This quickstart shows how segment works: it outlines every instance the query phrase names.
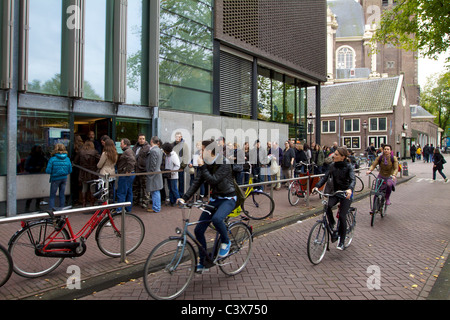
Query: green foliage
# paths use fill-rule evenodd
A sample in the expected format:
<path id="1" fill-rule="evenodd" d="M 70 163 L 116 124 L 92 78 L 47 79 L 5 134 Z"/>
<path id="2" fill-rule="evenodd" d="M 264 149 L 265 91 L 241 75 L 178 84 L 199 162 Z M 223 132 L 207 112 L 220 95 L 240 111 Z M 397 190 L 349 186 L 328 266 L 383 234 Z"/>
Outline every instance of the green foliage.
<path id="1" fill-rule="evenodd" d="M 446 52 L 450 45 L 450 1 L 446 0 L 402 0 L 390 10 L 386 10 L 381 18 L 381 25 L 372 41 L 376 41 L 385 44 L 390 43 L 406 50 L 415 51 L 419 51 L 426 57 L 433 58 L 437 58 L 438 55 Z M 450 62 L 449 57 L 446 61 Z"/>

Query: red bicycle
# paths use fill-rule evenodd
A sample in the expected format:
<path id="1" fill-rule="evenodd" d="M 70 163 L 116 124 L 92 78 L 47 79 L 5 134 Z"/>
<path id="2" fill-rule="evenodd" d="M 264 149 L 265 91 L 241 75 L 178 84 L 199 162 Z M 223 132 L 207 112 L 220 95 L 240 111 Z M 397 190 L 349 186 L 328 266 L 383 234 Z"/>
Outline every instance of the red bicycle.
<path id="1" fill-rule="evenodd" d="M 298 162 L 300 163 L 296 165 L 295 172 L 298 177 L 302 177 L 304 176 L 308 177 L 309 183 L 309 190 L 308 187 L 307 179 L 297 179 L 290 183 L 288 191 L 288 197 L 289 203 L 293 206 L 297 205 L 301 198 L 305 198 L 307 194 L 311 194 L 312 190 L 319 181 L 321 177 L 311 177 L 311 172 L 314 164 L 309 164 L 302 162 Z M 306 166 L 306 173 L 301 172 L 301 167 Z M 324 189 L 322 187 L 320 190 Z"/>
<path id="2" fill-rule="evenodd" d="M 13 260 L 13 269 L 15 273 L 28 278 L 33 278 L 45 275 L 53 271 L 63 262 L 64 258 L 73 258 L 82 256 L 86 251 L 86 241 L 96 228 L 95 239 L 101 252 L 110 257 L 121 257 L 122 221 L 122 213 L 108 208 L 102 210 L 100 206 L 83 227 L 76 234 L 67 216 L 56 217 L 52 211 L 48 211 L 50 218 L 37 221 L 21 221 L 22 229 L 16 232 L 10 240 L 8 249 Z M 137 216 L 130 213 L 125 213 L 125 234 L 126 254 L 131 253 L 137 249 L 143 241 L 145 230 L 143 221 Z M 102 201 L 103 205 L 107 205 L 108 192 L 103 179 L 89 181 L 98 185 L 98 191 L 93 195 Z"/>

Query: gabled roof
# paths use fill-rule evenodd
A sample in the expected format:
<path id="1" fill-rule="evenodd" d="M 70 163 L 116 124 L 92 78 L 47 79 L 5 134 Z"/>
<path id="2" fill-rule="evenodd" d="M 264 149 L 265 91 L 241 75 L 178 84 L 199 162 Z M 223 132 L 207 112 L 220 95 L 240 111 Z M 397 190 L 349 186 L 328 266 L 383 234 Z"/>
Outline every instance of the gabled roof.
<path id="1" fill-rule="evenodd" d="M 427 118 L 434 119 L 435 117 L 434 115 L 429 112 L 421 106 L 417 105 L 410 105 L 411 113 L 411 117 L 412 119 L 417 118 L 415 119 L 422 118 Z"/>
<path id="2" fill-rule="evenodd" d="M 403 80 L 403 76 L 396 76 L 398 77 L 385 78 L 339 84 L 321 86 L 321 114 L 337 114 L 356 113 L 375 112 L 392 111 L 394 106 L 399 98 L 399 94 Z M 316 102 L 315 87 L 309 87 L 307 92 L 308 110 L 308 115 L 311 111 L 315 115 Z"/>

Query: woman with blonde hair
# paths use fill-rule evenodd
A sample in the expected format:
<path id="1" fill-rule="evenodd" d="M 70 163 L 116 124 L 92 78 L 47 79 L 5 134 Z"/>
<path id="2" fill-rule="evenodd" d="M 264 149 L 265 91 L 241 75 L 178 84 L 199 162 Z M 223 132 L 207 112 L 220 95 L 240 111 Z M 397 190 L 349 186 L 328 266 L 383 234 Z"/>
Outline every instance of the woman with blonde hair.
<path id="1" fill-rule="evenodd" d="M 55 202 L 56 194 L 59 188 L 59 206 L 64 208 L 65 202 L 65 189 L 67 181 L 67 177 L 72 171 L 72 166 L 65 147 L 63 144 L 56 144 L 53 151 L 52 156 L 49 161 L 46 169 L 46 173 L 50 175 L 50 191 L 49 206 L 51 210 L 55 210 Z"/>

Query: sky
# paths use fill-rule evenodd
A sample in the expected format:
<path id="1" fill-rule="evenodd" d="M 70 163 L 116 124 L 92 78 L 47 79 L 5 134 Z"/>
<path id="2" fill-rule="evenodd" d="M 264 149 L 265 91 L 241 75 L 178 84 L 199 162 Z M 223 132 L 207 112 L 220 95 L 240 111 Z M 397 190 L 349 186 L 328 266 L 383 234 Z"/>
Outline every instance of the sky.
<path id="1" fill-rule="evenodd" d="M 438 60 L 419 58 L 418 75 L 420 88 L 421 86 L 422 90 L 427 83 L 427 78 L 432 75 L 446 71 L 445 64 L 445 58 L 449 56 L 449 53 L 448 53 L 440 55 Z"/>

